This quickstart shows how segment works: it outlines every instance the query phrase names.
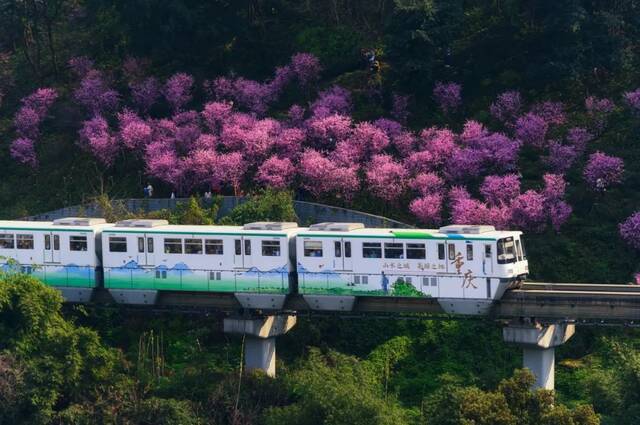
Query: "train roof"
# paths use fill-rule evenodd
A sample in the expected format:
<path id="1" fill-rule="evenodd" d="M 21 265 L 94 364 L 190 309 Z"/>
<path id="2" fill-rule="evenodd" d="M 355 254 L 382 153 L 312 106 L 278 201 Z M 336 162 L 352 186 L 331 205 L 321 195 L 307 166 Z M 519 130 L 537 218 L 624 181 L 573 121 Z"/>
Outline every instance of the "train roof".
<path id="1" fill-rule="evenodd" d="M 477 225 L 455 225 L 445 226 L 438 229 L 408 229 L 386 228 L 365 228 L 362 226 L 356 226 L 360 223 L 340 223 L 343 227 L 338 226 L 333 228 L 328 224 L 339 224 L 337 223 L 321 223 L 318 225 L 313 225 L 308 229 L 300 231 L 299 235 L 303 237 L 332 237 L 371 238 L 424 239 L 454 239 L 477 240 L 495 240 L 507 236 L 520 235 L 521 231 L 504 231 L 496 230 L 493 226 Z"/>
<path id="2" fill-rule="evenodd" d="M 257 236 L 280 237 L 288 236 L 305 229 L 298 227 L 297 223 L 289 222 L 255 222 L 246 224 L 242 226 L 208 225 L 171 225 L 165 220 L 134 219 L 121 221 L 104 230 L 105 232 L 112 233 L 148 233 L 171 234 L 193 235 L 197 234 L 202 235 L 252 235 Z"/>
<path id="3" fill-rule="evenodd" d="M 0 220 L 0 231 L 13 230 L 19 231 L 42 230 L 80 232 L 90 232 L 110 226 L 104 219 L 99 218 L 68 217 L 49 221 L 31 221 L 9 220 Z"/>

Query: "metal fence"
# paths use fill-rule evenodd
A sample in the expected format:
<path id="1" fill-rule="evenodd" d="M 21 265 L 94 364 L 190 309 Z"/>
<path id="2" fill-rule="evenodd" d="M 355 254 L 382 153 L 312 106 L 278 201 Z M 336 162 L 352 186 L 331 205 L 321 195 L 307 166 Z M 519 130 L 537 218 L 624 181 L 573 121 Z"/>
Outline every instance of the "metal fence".
<path id="1" fill-rule="evenodd" d="M 413 226 L 388 218 L 353 210 L 305 201 L 293 201 L 295 211 L 301 225 L 322 222 L 356 222 L 363 223 L 366 227 L 399 228 L 412 228 Z M 133 198 L 133 199 L 112 200 L 112 206 L 122 206 L 133 213 L 140 212 L 146 213 L 166 209 L 173 210 L 178 204 L 188 202 L 189 198 L 178 198 L 174 199 L 166 198 Z M 59 218 L 79 216 L 90 217 L 103 217 L 104 213 L 96 202 L 82 205 L 71 206 L 23 218 L 30 221 L 51 221 Z M 221 201 L 218 218 L 228 215 L 233 208 L 245 202 L 247 197 L 224 196 Z M 203 199 L 206 205 L 207 200 Z"/>

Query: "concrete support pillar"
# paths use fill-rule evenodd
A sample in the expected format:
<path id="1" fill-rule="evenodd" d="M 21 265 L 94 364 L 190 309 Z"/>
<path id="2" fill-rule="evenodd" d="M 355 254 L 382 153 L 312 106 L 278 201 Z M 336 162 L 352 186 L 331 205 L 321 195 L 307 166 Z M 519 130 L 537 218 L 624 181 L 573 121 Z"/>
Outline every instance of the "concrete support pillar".
<path id="1" fill-rule="evenodd" d="M 555 354 L 555 347 L 565 343 L 575 332 L 575 325 L 568 323 L 546 325 L 542 325 L 538 323 L 528 324 L 511 323 L 503 329 L 503 338 L 505 342 L 515 343 L 523 348 L 523 366 L 531 370 L 537 378 L 533 388 L 541 388 L 550 390 L 554 390 Z"/>
<path id="2" fill-rule="evenodd" d="M 232 317 L 224 319 L 224 332 L 228 333 L 245 335 L 244 354 L 244 362 L 246 370 L 253 370 L 258 369 L 262 370 L 271 377 L 275 377 L 276 373 L 276 336 L 284 334 L 290 330 L 296 323 L 296 317 L 291 315 L 274 315 L 269 316 L 246 318 L 238 318 Z"/>

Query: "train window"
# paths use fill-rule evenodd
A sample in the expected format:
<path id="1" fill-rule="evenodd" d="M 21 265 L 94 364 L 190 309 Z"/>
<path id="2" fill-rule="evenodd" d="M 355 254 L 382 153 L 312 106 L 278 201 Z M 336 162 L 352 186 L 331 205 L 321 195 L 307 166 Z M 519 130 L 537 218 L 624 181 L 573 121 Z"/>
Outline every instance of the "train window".
<path id="1" fill-rule="evenodd" d="M 456 258 L 456 254 L 455 245 L 453 244 L 448 244 L 448 252 L 449 260 L 453 260 Z"/>
<path id="2" fill-rule="evenodd" d="M 153 253 L 154 251 L 154 242 L 153 238 L 149 237 L 147 239 L 147 252 L 149 253 Z"/>
<path id="3" fill-rule="evenodd" d="M 467 260 L 473 260 L 473 245 L 471 244 L 467 244 L 466 247 L 466 254 Z"/>
<path id="4" fill-rule="evenodd" d="M 485 258 L 486 258 L 490 259 L 492 256 L 492 249 L 491 245 L 485 245 Z"/>
<path id="5" fill-rule="evenodd" d="M 144 237 L 138 237 L 138 252 L 140 253 L 144 253 Z"/>
<path id="6" fill-rule="evenodd" d="M 17 242 L 16 240 L 16 245 L 17 249 L 34 249 L 34 237 L 33 235 L 25 234 L 17 234 L 16 236 Z"/>
<path id="7" fill-rule="evenodd" d="M 50 235 L 46 234 L 45 236 L 44 234 L 44 240 L 45 250 L 50 250 L 51 248 L 51 240 Z"/>
<path id="8" fill-rule="evenodd" d="M 522 251 L 520 241 L 521 240 L 517 239 L 515 241 L 516 246 L 516 250 L 518 261 L 522 261 L 523 259 Z"/>
<path id="9" fill-rule="evenodd" d="M 262 255 L 265 256 L 280 256 L 280 241 L 275 240 L 263 240 L 262 243 Z"/>
<path id="10" fill-rule="evenodd" d="M 1 235 L 0 236 L 0 249 L 13 249 L 14 247 L 14 235 L 12 234 L 3 234 Z"/>
<path id="11" fill-rule="evenodd" d="M 367 242 L 363 243 L 363 258 L 382 258 L 382 252 L 381 243 Z"/>
<path id="12" fill-rule="evenodd" d="M 335 257 L 338 258 L 342 257 L 342 246 L 340 241 L 334 241 L 334 247 Z"/>
<path id="13" fill-rule="evenodd" d="M 351 242 L 349 241 L 345 241 L 344 244 L 345 254 L 345 258 L 350 258 L 351 256 Z"/>
<path id="14" fill-rule="evenodd" d="M 69 246 L 71 251 L 87 251 L 88 247 L 87 241 L 87 237 L 85 236 L 70 236 L 70 242 Z"/>
<path id="15" fill-rule="evenodd" d="M 407 255 L 407 259 L 426 259 L 426 251 L 425 244 L 408 243 L 406 247 Z"/>
<path id="16" fill-rule="evenodd" d="M 516 261 L 514 240 L 512 236 L 507 238 L 502 238 L 497 241 L 497 260 L 498 264 L 503 264 L 512 263 Z"/>
<path id="17" fill-rule="evenodd" d="M 223 240 L 205 239 L 205 254 L 214 255 L 223 255 Z"/>
<path id="18" fill-rule="evenodd" d="M 439 243 L 438 246 L 438 259 L 441 260 L 445 260 L 445 244 L 443 243 Z"/>
<path id="19" fill-rule="evenodd" d="M 342 242 L 340 241 L 334 241 L 334 245 L 335 257 L 339 258 L 342 257 Z"/>
<path id="20" fill-rule="evenodd" d="M 112 252 L 127 252 L 127 242 L 126 237 L 109 237 L 109 251 Z"/>
<path id="21" fill-rule="evenodd" d="M 304 244 L 304 257 L 323 257 L 323 252 L 322 241 L 304 241 L 303 246 Z"/>
<path id="22" fill-rule="evenodd" d="M 384 257 L 391 259 L 400 259 L 404 258 L 404 248 L 402 243 L 384 243 Z"/>
<path id="23" fill-rule="evenodd" d="M 235 240 L 235 255 L 241 255 L 241 240 Z"/>
<path id="24" fill-rule="evenodd" d="M 54 250 L 60 250 L 60 239 L 59 235 L 53 235 L 53 244 Z"/>
<path id="25" fill-rule="evenodd" d="M 244 250 L 245 250 L 244 254 L 247 255 L 251 255 L 251 240 L 246 240 L 245 238 L 244 243 Z"/>
<path id="26" fill-rule="evenodd" d="M 188 254 L 201 254 L 203 253 L 203 249 L 202 240 L 200 239 L 185 239 L 185 253 Z"/>
<path id="27" fill-rule="evenodd" d="M 183 253 L 182 244 L 182 239 L 176 238 L 165 238 L 164 241 L 164 253 L 171 254 L 181 254 Z"/>
<path id="28" fill-rule="evenodd" d="M 521 236 L 520 241 L 522 252 L 523 260 L 527 260 L 526 250 L 525 249 L 524 242 Z"/>

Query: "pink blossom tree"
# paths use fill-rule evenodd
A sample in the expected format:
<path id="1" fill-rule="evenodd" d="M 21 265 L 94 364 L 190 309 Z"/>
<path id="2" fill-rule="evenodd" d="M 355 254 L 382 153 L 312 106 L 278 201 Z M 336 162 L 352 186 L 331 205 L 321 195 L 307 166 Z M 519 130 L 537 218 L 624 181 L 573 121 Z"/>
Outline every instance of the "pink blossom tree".
<path id="1" fill-rule="evenodd" d="M 120 98 L 119 94 L 111 88 L 104 74 L 97 70 L 91 69 L 83 76 L 78 87 L 74 90 L 74 96 L 75 100 L 86 108 L 92 115 L 100 115 L 115 110 L 119 102 Z"/>
<path id="2" fill-rule="evenodd" d="M 563 145 L 557 141 L 549 141 L 549 154 L 543 158 L 544 163 L 548 166 L 551 172 L 558 174 L 564 174 L 570 169 L 578 156 L 578 153 L 575 146 L 567 145 Z"/>
<path id="3" fill-rule="evenodd" d="M 455 138 L 455 134 L 451 131 L 447 129 L 440 129 L 433 127 L 421 131 L 420 134 L 419 144 L 421 150 L 426 150 L 432 154 L 432 159 L 435 164 L 442 165 L 453 155 L 456 149 Z"/>
<path id="4" fill-rule="evenodd" d="M 96 115 L 89 120 L 83 122 L 82 128 L 79 131 L 79 140 L 80 146 L 84 148 L 93 154 L 100 161 L 107 166 L 110 166 L 114 161 L 119 148 L 117 140 L 111 133 L 109 126 L 105 118 L 99 115 Z"/>
<path id="5" fill-rule="evenodd" d="M 545 196 L 532 190 L 529 190 L 515 198 L 511 204 L 512 218 L 512 223 L 519 228 L 532 231 L 539 231 L 544 228 L 547 217 L 547 212 L 545 208 Z"/>
<path id="6" fill-rule="evenodd" d="M 510 174 L 502 176 L 486 176 L 480 188 L 480 192 L 488 203 L 493 206 L 507 205 L 520 194 L 520 176 L 513 174 Z"/>
<path id="7" fill-rule="evenodd" d="M 133 112 L 129 110 L 125 110 L 118 114 L 119 128 L 119 135 L 122 141 L 123 145 L 129 149 L 140 151 L 151 141 L 152 133 L 152 129 L 150 125 Z"/>
<path id="8" fill-rule="evenodd" d="M 640 87 L 638 89 L 624 93 L 623 97 L 626 103 L 629 107 L 635 114 L 640 113 Z"/>
<path id="9" fill-rule="evenodd" d="M 460 107 L 462 102 L 461 93 L 462 88 L 460 84 L 449 82 L 450 83 L 436 82 L 433 92 L 433 97 L 440 108 L 445 114 L 452 113 Z"/>
<path id="10" fill-rule="evenodd" d="M 492 116 L 502 123 L 508 126 L 512 126 L 520 114 L 522 107 L 522 102 L 520 93 L 517 91 L 508 91 L 499 95 L 494 103 L 490 104 L 490 112 Z"/>
<path id="11" fill-rule="evenodd" d="M 415 199 L 410 203 L 409 208 L 410 211 L 419 221 L 428 225 L 440 225 L 442 218 L 443 196 L 438 193 L 433 193 Z"/>
<path id="12" fill-rule="evenodd" d="M 311 113 L 313 117 L 320 118 L 335 114 L 346 115 L 351 111 L 351 95 L 349 91 L 339 86 L 334 86 L 319 93 L 317 98 L 310 106 Z"/>
<path id="13" fill-rule="evenodd" d="M 315 55 L 307 53 L 296 53 L 291 58 L 290 65 L 293 73 L 299 81 L 301 86 L 307 86 L 316 82 L 319 78 L 322 68 L 319 60 Z"/>
<path id="14" fill-rule="evenodd" d="M 619 224 L 619 231 L 620 235 L 625 242 L 635 249 L 640 251 L 640 211 L 637 211 L 629 217 L 626 220 Z"/>
<path id="15" fill-rule="evenodd" d="M 575 147 L 576 152 L 580 157 L 585 151 L 588 143 L 592 141 L 594 137 L 587 129 L 580 127 L 574 127 L 569 129 L 566 136 L 567 142 L 571 145 Z"/>
<path id="16" fill-rule="evenodd" d="M 409 185 L 411 189 L 417 192 L 422 196 L 431 195 L 442 192 L 444 188 L 445 184 L 444 180 L 439 176 L 435 173 L 431 172 L 421 173 L 414 178 L 410 180 Z"/>
<path id="17" fill-rule="evenodd" d="M 589 159 L 584 169 L 583 176 L 589 187 L 593 190 L 602 192 L 607 190 L 611 186 L 621 182 L 624 170 L 624 164 L 621 158 L 609 156 L 599 151 L 590 155 Z"/>
<path id="18" fill-rule="evenodd" d="M 219 133 L 225 120 L 229 118 L 233 112 L 233 103 L 222 101 L 224 102 L 210 102 L 205 104 L 201 114 L 208 129 L 215 134 Z"/>
<path id="19" fill-rule="evenodd" d="M 162 89 L 160 82 L 154 77 L 150 77 L 143 80 L 131 82 L 129 86 L 131 93 L 131 97 L 134 104 L 142 114 L 146 114 L 157 102 L 160 98 Z"/>
<path id="20" fill-rule="evenodd" d="M 285 158 L 281 159 L 276 156 L 272 156 L 261 164 L 255 177 L 256 181 L 268 187 L 271 187 L 277 189 L 283 189 L 291 185 L 295 172 L 295 168 L 292 162 L 289 158 Z"/>
<path id="21" fill-rule="evenodd" d="M 488 224 L 489 220 L 489 210 L 486 204 L 470 197 L 466 190 L 459 188 L 455 188 L 450 191 L 449 197 L 451 200 L 450 206 L 451 214 L 451 221 L 455 224 Z"/>
<path id="22" fill-rule="evenodd" d="M 324 195 L 331 194 L 344 199 L 350 201 L 359 188 L 359 181 L 357 175 L 357 168 L 353 166 L 349 167 L 341 166 L 325 157 L 315 150 L 309 149 L 302 153 L 299 165 L 299 172 L 302 178 L 304 187 L 317 197 Z"/>
<path id="23" fill-rule="evenodd" d="M 21 137 L 16 139 L 11 143 L 10 150 L 10 154 L 14 159 L 20 163 L 27 165 L 33 168 L 37 168 L 38 164 L 37 156 L 35 150 L 35 144 L 33 140 L 25 137 Z"/>
<path id="24" fill-rule="evenodd" d="M 544 187 L 542 193 L 544 197 L 547 204 L 553 204 L 559 202 L 564 198 L 566 190 L 567 184 L 563 176 L 559 174 L 543 174 Z"/>
<path id="25" fill-rule="evenodd" d="M 570 217 L 573 210 L 571 206 L 567 202 L 563 201 L 558 201 L 550 206 L 549 212 L 552 225 L 553 229 L 557 232 L 559 232 L 562 225 L 566 223 Z"/>
<path id="26" fill-rule="evenodd" d="M 536 115 L 544 119 L 547 124 L 552 125 L 563 125 L 566 121 L 566 115 L 564 111 L 565 107 L 562 102 L 544 101 L 533 105 L 533 106 L 531 111 Z"/>
<path id="27" fill-rule="evenodd" d="M 588 115 L 592 120 L 594 130 L 598 133 L 601 133 L 607 125 L 608 116 L 615 110 L 615 104 L 611 99 L 605 98 L 599 98 L 592 96 L 590 96 L 585 99 L 585 107 Z"/>
<path id="28" fill-rule="evenodd" d="M 350 117 L 343 115 L 335 114 L 321 117 L 314 117 L 306 122 L 306 128 L 309 139 L 313 142 L 314 146 L 320 148 L 331 149 L 335 148 L 336 144 L 348 138 L 352 132 L 352 121 Z"/>
<path id="29" fill-rule="evenodd" d="M 45 118 L 50 108 L 58 96 L 57 91 L 51 88 L 41 88 L 21 100 L 21 106 L 14 117 L 14 126 L 19 137 L 13 141 L 10 148 L 10 155 L 17 161 L 33 168 L 37 167 L 38 163 L 35 148 L 36 139 L 40 136 L 40 125 Z"/>
<path id="30" fill-rule="evenodd" d="M 191 92 L 193 87 L 194 81 L 193 77 L 185 73 L 176 73 L 167 80 L 163 89 L 163 93 L 166 99 L 174 111 L 179 111 L 191 100 L 192 96 Z"/>
<path id="31" fill-rule="evenodd" d="M 373 194 L 384 200 L 392 202 L 397 200 L 403 193 L 406 187 L 406 181 L 408 174 L 403 165 L 393 160 L 390 155 L 380 154 L 373 157 L 367 168 L 366 176 L 367 182 Z"/>
<path id="32" fill-rule="evenodd" d="M 547 121 L 542 117 L 530 112 L 516 120 L 515 131 L 517 138 L 525 143 L 535 147 L 540 148 L 544 146 L 549 125 Z"/>
<path id="33" fill-rule="evenodd" d="M 348 140 L 356 149 L 358 156 L 362 162 L 375 155 L 382 153 L 383 150 L 389 146 L 390 142 L 389 137 L 381 130 L 372 124 L 367 122 L 361 122 L 355 126 Z"/>

